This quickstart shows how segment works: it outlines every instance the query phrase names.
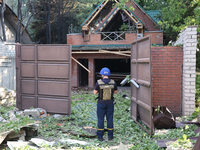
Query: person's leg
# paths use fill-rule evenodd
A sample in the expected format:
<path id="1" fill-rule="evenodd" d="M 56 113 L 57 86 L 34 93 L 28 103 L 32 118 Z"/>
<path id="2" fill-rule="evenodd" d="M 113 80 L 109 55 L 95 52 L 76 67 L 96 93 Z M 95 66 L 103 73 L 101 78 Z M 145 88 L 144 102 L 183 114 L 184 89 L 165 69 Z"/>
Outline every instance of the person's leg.
<path id="1" fill-rule="evenodd" d="M 105 104 L 101 104 L 97 103 L 97 111 L 98 125 L 98 129 L 97 133 L 98 139 L 103 139 L 104 131 L 104 124 L 105 110 Z"/>
<path id="2" fill-rule="evenodd" d="M 113 118 L 114 108 L 114 104 L 112 103 L 113 104 L 108 104 L 107 107 L 106 112 L 107 126 L 108 134 L 108 138 L 111 139 L 113 138 L 113 129 L 114 131 L 113 122 Z"/>

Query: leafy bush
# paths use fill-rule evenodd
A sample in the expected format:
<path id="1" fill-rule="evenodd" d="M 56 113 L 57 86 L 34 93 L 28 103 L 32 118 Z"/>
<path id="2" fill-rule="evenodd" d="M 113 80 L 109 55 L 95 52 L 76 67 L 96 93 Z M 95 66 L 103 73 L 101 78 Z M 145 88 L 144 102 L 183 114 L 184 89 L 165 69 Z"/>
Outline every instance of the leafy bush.
<path id="1" fill-rule="evenodd" d="M 196 75 L 196 85 L 195 89 L 196 87 L 195 99 L 196 107 L 199 107 L 200 105 L 200 75 Z"/>

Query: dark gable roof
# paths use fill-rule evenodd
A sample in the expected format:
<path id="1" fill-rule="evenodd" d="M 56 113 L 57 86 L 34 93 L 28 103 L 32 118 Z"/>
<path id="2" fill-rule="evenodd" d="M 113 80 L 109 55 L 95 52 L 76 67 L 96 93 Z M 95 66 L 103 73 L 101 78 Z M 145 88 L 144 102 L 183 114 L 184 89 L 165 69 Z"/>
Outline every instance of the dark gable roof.
<path id="1" fill-rule="evenodd" d="M 154 29 L 155 26 L 157 26 L 157 20 L 156 20 L 154 15 L 154 18 L 151 12 L 149 12 L 147 13 L 135 0 L 131 0 L 131 2 L 129 3 L 127 3 L 127 7 L 126 10 L 124 10 L 128 17 L 131 18 L 133 19 L 131 20 L 135 20 L 134 22 L 138 21 L 144 25 L 147 27 L 145 28 L 149 28 L 149 31 L 153 29 Z M 109 4 L 109 0 L 104 0 L 99 3 L 99 4 L 81 25 L 82 26 L 83 26 L 89 23 L 90 24 L 101 12 L 105 6 Z M 105 17 L 106 19 L 101 23 L 100 27 L 103 28 L 106 26 L 105 23 L 112 19 L 114 15 L 120 9 L 116 7 L 112 8 L 111 12 Z M 135 11 L 133 11 L 129 10 L 128 6 L 129 6 L 132 5 L 135 9 Z M 149 19 L 151 23 L 149 25 L 149 21 L 148 21 Z M 98 28 L 97 33 L 99 30 Z"/>

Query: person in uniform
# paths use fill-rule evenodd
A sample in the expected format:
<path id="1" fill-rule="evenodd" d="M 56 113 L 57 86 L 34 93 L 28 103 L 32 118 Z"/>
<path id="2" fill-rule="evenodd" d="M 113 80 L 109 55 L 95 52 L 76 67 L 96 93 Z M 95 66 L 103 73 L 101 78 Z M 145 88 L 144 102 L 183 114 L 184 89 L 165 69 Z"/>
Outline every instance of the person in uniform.
<path id="1" fill-rule="evenodd" d="M 107 124 L 108 138 L 108 140 L 112 140 L 113 138 L 113 128 L 114 130 L 113 123 L 114 104 L 114 99 L 113 94 L 117 94 L 117 87 L 115 81 L 111 79 L 109 79 L 110 74 L 110 70 L 107 68 L 105 67 L 101 69 L 100 74 L 102 77 L 102 79 L 97 80 L 97 82 L 94 89 L 94 94 L 95 96 L 98 92 L 98 96 L 97 109 L 98 127 L 97 136 L 99 141 L 103 141 L 104 129 L 104 119 L 106 115 Z"/>

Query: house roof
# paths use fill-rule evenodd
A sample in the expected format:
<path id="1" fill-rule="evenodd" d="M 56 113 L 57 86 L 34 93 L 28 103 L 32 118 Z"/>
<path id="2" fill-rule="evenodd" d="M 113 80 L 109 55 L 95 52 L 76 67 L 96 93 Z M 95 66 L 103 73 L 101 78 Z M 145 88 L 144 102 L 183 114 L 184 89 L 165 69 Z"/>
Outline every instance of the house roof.
<path id="1" fill-rule="evenodd" d="M 146 11 L 147 14 L 158 24 L 158 22 L 161 20 L 157 17 L 160 13 L 160 10 L 149 10 L 151 11 Z"/>
<path id="2" fill-rule="evenodd" d="M 149 17 L 157 26 L 157 21 L 153 18 L 156 16 L 153 16 L 153 14 L 151 12 L 147 13 L 149 11 L 145 11 L 135 0 L 131 1 L 136 4 L 139 9 L 145 14 L 148 16 L 146 17 Z M 155 15 L 155 12 L 154 13 Z M 157 15 L 157 14 L 156 13 L 156 15 Z"/>
<path id="3" fill-rule="evenodd" d="M 6 5 L 6 9 L 4 13 L 4 18 L 8 21 L 15 31 L 17 30 L 17 16 L 8 5 Z M 23 34 L 22 38 L 22 42 L 25 44 L 32 44 L 32 37 L 31 39 L 30 35 L 26 29 L 25 30 L 25 32 Z M 0 4 L 1 3 L 3 2 L 0 0 Z M 25 28 L 24 26 L 24 25 L 21 26 L 24 28 Z"/>
<path id="4" fill-rule="evenodd" d="M 155 30 L 153 29 L 157 24 L 157 20 L 155 19 L 155 15 L 153 15 L 153 12 L 149 12 L 147 13 L 135 0 L 131 0 L 131 2 L 126 4 L 126 8 L 127 9 L 123 10 L 130 19 L 136 23 L 136 22 L 140 22 L 141 23 L 149 29 L 149 31 L 151 30 Z M 109 0 L 103 0 L 93 11 L 81 25 L 82 27 L 85 25 L 90 25 L 93 20 L 95 20 L 95 18 L 98 17 L 98 16 L 106 5 L 109 5 L 109 1 L 111 4 L 111 1 Z M 112 5 L 112 9 L 110 13 L 108 13 L 106 17 L 102 21 L 100 25 L 100 27 L 96 32 L 100 31 L 107 25 L 105 25 L 108 21 L 112 20 L 112 19 L 119 9 L 117 6 L 113 7 Z M 129 9 L 130 4 L 136 10 L 132 11 Z M 151 25 L 149 25 L 149 19 L 152 21 Z M 118 3 L 118 1 L 116 0 L 113 2 Z M 158 12 L 159 11 L 154 11 L 154 14 Z"/>
<path id="5" fill-rule="evenodd" d="M 72 45 L 72 50 L 98 50 L 102 49 L 106 50 L 115 49 L 129 49 L 131 48 L 131 44 L 110 44 L 106 45 Z"/>
<path id="6" fill-rule="evenodd" d="M 105 45 L 72 45 L 72 50 L 74 51 L 78 50 L 79 51 L 96 50 L 103 50 L 101 49 L 106 50 L 113 50 L 111 49 L 118 50 L 124 50 L 131 49 L 131 44 L 109 44 Z M 162 46 L 162 44 L 152 44 L 152 46 Z"/>

